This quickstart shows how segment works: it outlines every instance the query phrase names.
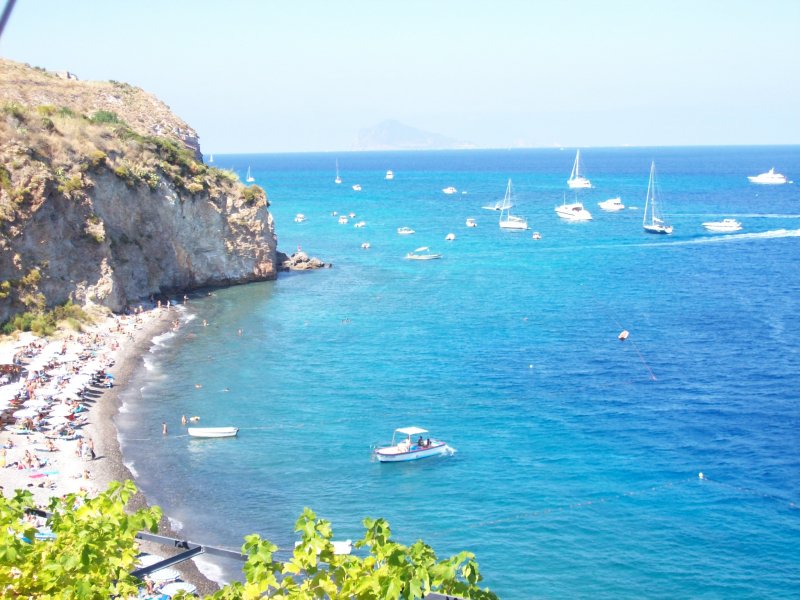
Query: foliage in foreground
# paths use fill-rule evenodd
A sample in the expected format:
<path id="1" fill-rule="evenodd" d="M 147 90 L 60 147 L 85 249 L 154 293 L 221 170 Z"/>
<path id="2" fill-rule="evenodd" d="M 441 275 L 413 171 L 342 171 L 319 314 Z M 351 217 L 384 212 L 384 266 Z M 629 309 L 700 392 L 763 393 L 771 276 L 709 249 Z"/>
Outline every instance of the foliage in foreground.
<path id="1" fill-rule="evenodd" d="M 369 553 L 363 557 L 333 554 L 331 523 L 318 518 L 310 509 L 305 509 L 295 525 L 302 538 L 288 563 L 275 561 L 276 546 L 256 535 L 247 536 L 242 551 L 248 557 L 244 567 L 246 581 L 229 584 L 211 597 L 220 600 L 256 599 L 264 597 L 297 600 L 320 598 L 378 600 L 420 599 L 432 591 L 478 600 L 496 600 L 496 594 L 478 587 L 481 577 L 473 554 L 466 551 L 440 561 L 431 547 L 420 541 L 408 546 L 392 541 L 388 523 L 382 519 L 365 519 L 366 534 L 354 546 Z M 0 498 L 0 597 L 51 597 L 68 598 L 135 597 L 138 582 L 128 574 L 134 569 L 137 550 L 135 535 L 140 530 L 155 531 L 161 512 L 157 507 L 142 509 L 130 515 L 123 509 L 136 490 L 133 482 L 111 483 L 109 489 L 91 500 L 74 495 L 53 499 L 49 508 L 53 515 L 48 521 L 56 539 L 38 541 L 31 525 L 24 518 L 24 510 L 32 506 L 32 495 L 26 491 L 18 491 L 13 499 Z"/>

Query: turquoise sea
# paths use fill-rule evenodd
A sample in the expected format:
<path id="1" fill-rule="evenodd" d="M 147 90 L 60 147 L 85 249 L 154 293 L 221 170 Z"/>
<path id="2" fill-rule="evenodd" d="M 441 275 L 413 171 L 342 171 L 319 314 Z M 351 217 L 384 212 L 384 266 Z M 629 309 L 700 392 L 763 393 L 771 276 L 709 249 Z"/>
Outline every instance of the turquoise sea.
<path id="1" fill-rule="evenodd" d="M 125 456 L 147 496 L 166 510 L 190 540 L 238 548 L 244 535 L 257 532 L 287 550 L 294 546 L 293 524 L 305 505 L 333 522 L 335 539 L 360 538 L 363 517 L 386 517 L 399 541 L 426 540 L 442 557 L 467 548 L 476 553 L 486 584 L 505 598 L 770 598 L 800 595 L 800 185 L 757 186 L 746 178 L 772 168 L 800 181 L 800 147 L 582 149 L 583 170 L 596 187 L 579 195 L 595 219 L 585 223 L 563 223 L 552 210 L 563 201 L 575 149 L 215 156 L 215 166 L 251 172 L 268 194 L 281 250 L 291 253 L 298 247 L 335 265 L 317 272 L 282 274 L 277 281 L 196 294 L 182 311 L 181 330 L 159 338 L 127 392 L 117 422 Z M 389 441 L 394 427 L 423 426 L 458 450 L 453 456 L 402 464 L 372 462 L 372 448 Z M 655 160 L 664 211 L 676 229 L 672 236 L 646 235 L 641 225 L 650 161 Z M 531 223 L 527 234 L 499 230 L 498 213 L 480 208 L 502 198 L 508 177 L 513 180 L 516 210 Z M 180 425 L 181 414 L 201 416 L 202 426 L 239 425 L 236 439 L 191 440 Z M 744 226 L 737 234 L 707 234 L 702 221 L 737 218 Z M 404 261 L 404 254 L 423 245 L 443 254 L 442 261 Z M 596 203 L 618 195 L 629 209 L 604 214 Z M 209 572 L 230 579 L 237 565 L 203 563 Z M 357 215 L 341 225 L 333 212 Z M 411 237 L 395 233 L 403 225 L 417 230 Z M 336 159 L 344 183 L 334 185 Z M 616 338 L 623 328 L 631 333 L 624 343 Z M 161 436 L 162 419 L 171 433 Z"/>

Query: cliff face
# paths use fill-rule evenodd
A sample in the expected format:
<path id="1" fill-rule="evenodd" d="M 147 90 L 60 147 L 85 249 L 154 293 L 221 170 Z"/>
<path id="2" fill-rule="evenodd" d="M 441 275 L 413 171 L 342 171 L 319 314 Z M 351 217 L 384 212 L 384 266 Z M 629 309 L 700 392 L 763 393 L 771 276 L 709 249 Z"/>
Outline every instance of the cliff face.
<path id="1" fill-rule="evenodd" d="M 107 89 L 118 89 L 125 84 L 81 83 L 0 60 L 0 322 L 21 311 L 49 308 L 70 300 L 79 304 L 94 303 L 119 311 L 128 303 L 151 294 L 268 279 L 276 277 L 276 237 L 265 194 L 259 186 L 243 186 L 233 173 L 207 167 L 197 160 L 199 145 L 194 131 L 166 111 L 163 104 L 128 85 L 125 99 L 110 111 Z"/>

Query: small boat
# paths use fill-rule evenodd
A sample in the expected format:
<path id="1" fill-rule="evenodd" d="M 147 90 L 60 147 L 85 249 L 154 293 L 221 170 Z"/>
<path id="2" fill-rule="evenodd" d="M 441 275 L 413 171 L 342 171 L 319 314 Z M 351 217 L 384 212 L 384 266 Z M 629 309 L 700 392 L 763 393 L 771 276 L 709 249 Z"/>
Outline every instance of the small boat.
<path id="1" fill-rule="evenodd" d="M 352 186 L 352 189 L 355 191 L 361 191 L 362 189 L 361 185 L 360 184 L 356 184 Z"/>
<path id="2" fill-rule="evenodd" d="M 392 170 L 387 170 L 385 177 L 386 180 L 393 180 L 394 176 L 394 174 Z"/>
<path id="3" fill-rule="evenodd" d="M 295 222 L 300 223 L 305 221 L 306 219 L 304 215 L 305 214 L 299 213 L 295 216 L 294 220 Z"/>
<path id="4" fill-rule="evenodd" d="M 250 166 L 248 166 L 247 174 L 246 177 L 246 181 L 247 183 L 251 183 L 255 181 L 256 180 L 252 177 L 251 172 Z"/>
<path id="5" fill-rule="evenodd" d="M 555 211 L 558 216 L 566 220 L 573 221 L 587 221 L 592 220 L 591 213 L 585 209 L 582 203 L 577 201 L 572 203 L 566 204 L 565 195 L 563 205 L 555 207 Z"/>
<path id="6" fill-rule="evenodd" d="M 454 233 L 448 233 L 445 238 L 446 241 L 451 241 L 455 240 L 456 237 Z"/>
<path id="7" fill-rule="evenodd" d="M 588 188 L 592 187 L 590 180 L 585 177 L 580 175 L 580 150 L 578 149 L 576 153 L 576 156 L 571 174 L 567 182 L 570 189 Z"/>
<path id="8" fill-rule="evenodd" d="M 442 189 L 443 193 L 448 194 L 453 194 L 457 193 L 457 189 L 452 186 L 450 186 Z"/>
<path id="9" fill-rule="evenodd" d="M 450 449 L 445 442 L 427 437 L 428 431 L 418 427 L 397 428 L 393 433 L 391 445 L 379 448 L 374 451 L 375 456 L 379 462 L 405 462 L 449 453 Z M 414 437 L 418 437 L 415 442 Z"/>
<path id="10" fill-rule="evenodd" d="M 603 210 L 609 212 L 614 212 L 622 210 L 626 207 L 622 202 L 620 197 L 616 197 L 598 203 L 598 206 Z"/>
<path id="11" fill-rule="evenodd" d="M 344 215 L 341 215 L 338 219 L 338 223 L 341 224 L 347 224 L 348 222 L 348 217 Z"/>
<path id="12" fill-rule="evenodd" d="M 477 227 L 477 223 L 475 219 L 473 218 L 467 218 L 466 221 L 466 226 L 469 227 Z"/>
<path id="13" fill-rule="evenodd" d="M 397 233 L 400 235 L 410 235 L 415 233 L 416 232 L 412 229 L 408 227 L 401 227 L 397 229 Z"/>
<path id="14" fill-rule="evenodd" d="M 618 336 L 618 339 L 621 341 L 625 341 L 629 337 L 629 333 L 627 330 L 623 330 Z"/>
<path id="15" fill-rule="evenodd" d="M 537 231 L 532 234 L 532 239 L 535 240 L 541 240 L 542 236 L 541 236 L 540 232 Z"/>
<path id="16" fill-rule="evenodd" d="M 730 218 L 726 218 L 722 220 L 714 222 L 704 222 L 703 225 L 707 231 L 718 233 L 726 233 L 738 231 L 742 229 L 741 223 L 734 219 Z"/>
<path id="17" fill-rule="evenodd" d="M 656 191 L 655 168 L 653 161 L 651 167 L 643 219 L 643 228 L 648 233 L 670 235 L 673 231 L 673 226 L 667 224 L 664 220 L 656 201 Z"/>
<path id="18" fill-rule="evenodd" d="M 787 179 L 785 175 L 779 173 L 775 173 L 775 169 L 771 168 L 768 172 L 753 176 L 748 176 L 748 180 L 752 183 L 763 184 L 783 184 L 787 183 Z"/>
<path id="19" fill-rule="evenodd" d="M 371 247 L 369 242 L 365 242 L 361 244 L 361 248 L 364 249 L 368 249 Z"/>
<path id="20" fill-rule="evenodd" d="M 355 229 L 356 228 L 361 228 L 365 227 L 366 223 L 365 221 L 360 221 L 354 224 Z"/>
<path id="21" fill-rule="evenodd" d="M 512 183 L 509 178 L 506 191 L 500 210 L 499 228 L 515 231 L 520 231 L 528 229 L 527 221 L 524 217 L 511 215 L 509 209 L 513 207 L 512 196 Z"/>
<path id="22" fill-rule="evenodd" d="M 191 437 L 204 438 L 213 438 L 234 437 L 238 434 L 239 428 L 235 427 L 212 427 L 200 428 L 190 427 L 186 429 Z"/>
<path id="23" fill-rule="evenodd" d="M 336 160 L 336 169 L 335 184 L 341 184 L 342 180 L 339 174 L 339 171 L 338 160 Z"/>
<path id="24" fill-rule="evenodd" d="M 412 252 L 406 253 L 408 254 L 404 257 L 409 260 L 431 260 L 443 258 L 441 254 L 431 253 L 429 247 L 421 247 L 416 249 Z"/>
<path id="25" fill-rule="evenodd" d="M 213 155 L 214 154 L 209 154 L 209 158 L 208 162 L 209 164 L 214 162 Z"/>

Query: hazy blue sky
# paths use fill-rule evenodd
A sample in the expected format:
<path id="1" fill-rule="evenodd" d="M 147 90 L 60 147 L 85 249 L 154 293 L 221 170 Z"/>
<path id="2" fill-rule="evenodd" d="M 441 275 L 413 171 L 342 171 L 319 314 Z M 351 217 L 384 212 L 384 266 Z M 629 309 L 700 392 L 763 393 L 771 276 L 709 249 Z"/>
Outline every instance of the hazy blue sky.
<path id="1" fill-rule="evenodd" d="M 388 118 L 485 147 L 734 144 L 800 144 L 800 0 L 550 1 L 381 1 L 377 0 L 333 1 L 74 0 L 19 0 L 0 44 L 0 56 L 48 69 L 73 71 L 82 79 L 127 81 L 155 94 L 198 131 L 204 152 L 265 152 L 351 149 L 358 131 Z"/>

